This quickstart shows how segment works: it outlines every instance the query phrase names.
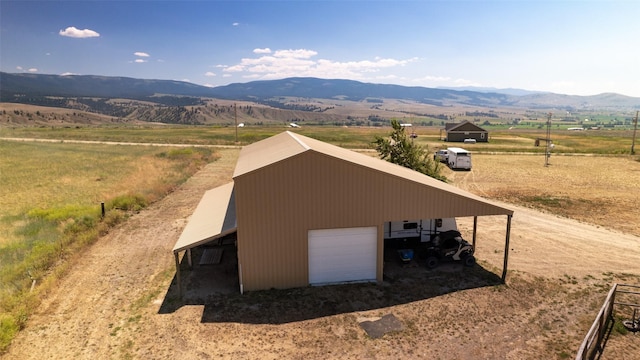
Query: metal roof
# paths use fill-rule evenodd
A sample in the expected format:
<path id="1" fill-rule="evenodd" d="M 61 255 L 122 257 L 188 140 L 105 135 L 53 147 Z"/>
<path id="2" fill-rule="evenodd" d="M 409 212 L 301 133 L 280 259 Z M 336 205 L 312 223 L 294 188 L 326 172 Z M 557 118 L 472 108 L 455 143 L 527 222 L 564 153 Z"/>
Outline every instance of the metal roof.
<path id="1" fill-rule="evenodd" d="M 467 120 L 465 120 L 460 123 L 449 123 L 445 124 L 445 130 L 448 132 L 462 131 L 483 132 L 487 132 L 487 131 L 479 126 L 476 125 Z"/>
<path id="2" fill-rule="evenodd" d="M 471 152 L 467 150 L 459 147 L 448 147 L 447 150 L 456 153 L 469 153 Z"/>
<path id="3" fill-rule="evenodd" d="M 240 153 L 233 175 L 234 178 L 291 157 L 309 150 L 309 147 L 303 142 L 299 140 L 300 136 L 288 131 L 282 133 L 243 147 Z"/>
<path id="4" fill-rule="evenodd" d="M 208 191 L 204 194 L 173 249 L 174 253 L 194 247 L 231 233 L 235 232 L 237 228 L 234 193 L 234 183 L 231 182 Z"/>
<path id="5" fill-rule="evenodd" d="M 505 208 L 481 197 L 413 170 L 391 163 L 387 161 L 333 145 L 292 132 L 287 131 L 264 140 L 254 143 L 243 148 L 240 154 L 233 177 L 235 178 L 269 165 L 303 153 L 307 151 L 312 151 L 346 161 L 358 166 L 363 166 L 393 176 L 399 177 L 408 180 L 446 192 L 484 203 L 493 208 L 492 215 L 500 214 L 513 215 L 513 210 Z"/>

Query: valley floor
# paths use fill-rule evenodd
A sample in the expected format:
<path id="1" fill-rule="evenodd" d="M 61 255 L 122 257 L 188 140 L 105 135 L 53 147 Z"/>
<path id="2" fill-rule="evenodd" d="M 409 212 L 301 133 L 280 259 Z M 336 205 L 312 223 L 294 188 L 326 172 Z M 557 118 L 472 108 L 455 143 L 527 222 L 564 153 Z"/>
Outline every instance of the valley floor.
<path id="1" fill-rule="evenodd" d="M 433 273 L 417 266 L 412 275 L 379 285 L 352 285 L 262 292 L 178 301 L 171 285 L 175 274 L 172 248 L 204 192 L 229 180 L 238 154 L 238 149 L 221 149 L 222 159 L 209 165 L 169 196 L 139 213 L 98 241 L 83 253 L 56 289 L 51 292 L 3 357 L 7 359 L 203 359 L 224 358 L 265 359 L 387 359 L 410 358 L 441 359 L 534 359 L 573 358 L 613 282 L 640 283 L 640 237 L 522 207 L 507 205 L 515 210 L 512 226 L 507 285 L 496 283 L 503 264 L 505 217 L 479 217 L 477 247 L 478 267 L 472 271 L 451 267 Z M 358 324 L 364 320 L 375 319 L 391 313 L 402 322 L 404 329 L 375 339 L 369 337 Z M 639 352 L 640 344 L 632 337 L 613 334 L 602 359 L 624 358 L 624 354 Z M 479 164 L 472 172 L 450 174 L 456 184 L 479 194 L 491 192 L 478 179 L 483 167 Z M 471 235 L 472 219 L 460 219 L 462 233 Z M 435 285 L 435 290 L 427 290 L 426 282 Z"/>

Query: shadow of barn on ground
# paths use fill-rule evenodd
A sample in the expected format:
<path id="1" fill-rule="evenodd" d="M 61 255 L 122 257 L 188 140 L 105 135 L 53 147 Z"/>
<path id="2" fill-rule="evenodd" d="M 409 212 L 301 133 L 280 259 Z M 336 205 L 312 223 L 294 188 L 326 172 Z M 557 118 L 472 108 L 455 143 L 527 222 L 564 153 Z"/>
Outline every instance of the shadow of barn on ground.
<path id="1" fill-rule="evenodd" d="M 382 284 L 360 283 L 255 291 L 240 294 L 237 267 L 237 255 L 234 244 L 194 247 L 192 254 L 193 268 L 189 269 L 185 255 L 180 265 L 182 276 L 182 298 L 179 297 L 175 276 L 158 313 L 171 313 L 186 305 L 203 305 L 204 309 L 201 321 L 205 323 L 212 322 L 232 322 L 252 324 L 281 324 L 312 319 L 357 311 L 366 311 L 414 302 L 462 290 L 503 284 L 499 276 L 477 264 L 472 267 L 465 267 L 458 263 L 443 263 L 436 269 L 428 270 L 419 257 L 410 264 L 402 264 L 394 259 L 385 259 L 384 280 Z M 200 262 L 206 249 L 223 249 L 223 254 L 220 263 L 216 264 L 201 265 Z"/>

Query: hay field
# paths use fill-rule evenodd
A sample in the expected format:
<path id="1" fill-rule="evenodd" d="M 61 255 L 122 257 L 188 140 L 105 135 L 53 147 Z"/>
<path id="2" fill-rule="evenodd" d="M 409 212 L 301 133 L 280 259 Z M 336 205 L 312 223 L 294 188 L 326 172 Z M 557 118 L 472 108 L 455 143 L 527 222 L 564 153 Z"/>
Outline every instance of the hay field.
<path id="1" fill-rule="evenodd" d="M 640 236 L 640 209 L 637 205 L 640 200 L 640 161 L 633 157 L 627 156 L 618 157 L 579 155 L 565 156 L 559 155 L 550 157 L 549 166 L 544 166 L 544 155 L 500 155 L 478 154 L 473 156 L 473 171 L 467 172 L 445 170 L 447 177 L 458 186 L 485 197 L 521 205 L 614 230 Z"/>
<path id="2" fill-rule="evenodd" d="M 10 231 L 16 227 L 9 219 L 18 219 L 20 215 L 35 209 L 47 209 L 64 207 L 70 205 L 99 209 L 100 203 L 124 194 L 137 191 L 151 193 L 158 187 L 169 183 L 177 177 L 184 177 L 171 158 L 158 156 L 171 150 L 167 148 L 160 148 L 87 144 L 14 142 L 0 141 L 0 152 L 3 158 L 0 167 L 0 219 L 4 219 L 0 224 L 0 244 L 16 239 Z"/>
<path id="3" fill-rule="evenodd" d="M 4 349 L 15 333 L 22 327 L 39 302 L 41 294 L 50 290 L 77 256 L 90 244 L 133 213 L 165 196 L 202 166 L 215 158 L 211 149 L 204 149 L 92 144 L 73 144 L 61 142 L 21 142 L 0 140 L 0 242 L 0 353 Z M 106 215 L 101 217 L 101 203 L 105 204 Z"/>
<path id="4" fill-rule="evenodd" d="M 319 140 L 350 149 L 374 149 L 372 143 L 376 136 L 387 136 L 392 130 L 388 127 L 308 126 L 304 125 L 300 128 L 292 128 L 282 123 L 265 126 L 250 126 L 239 128 L 232 126 L 181 126 L 147 123 L 135 125 L 89 126 L 67 127 L 0 127 L 0 138 L 28 138 L 70 140 L 127 142 L 140 143 L 244 146 L 285 131 L 292 131 Z M 632 141 L 632 130 L 622 130 L 572 131 L 554 129 L 551 136 L 555 146 L 554 153 L 572 153 L 610 155 L 618 155 L 629 154 Z M 545 129 L 521 128 L 515 127 L 510 129 L 503 126 L 487 126 L 490 136 L 489 142 L 463 146 L 474 152 L 544 153 L 544 146 L 534 146 L 535 139 L 545 137 Z M 442 148 L 462 145 L 441 141 L 441 130 L 438 126 L 430 127 L 416 126 L 409 129 L 418 135 L 414 143 L 428 148 L 432 152 Z"/>

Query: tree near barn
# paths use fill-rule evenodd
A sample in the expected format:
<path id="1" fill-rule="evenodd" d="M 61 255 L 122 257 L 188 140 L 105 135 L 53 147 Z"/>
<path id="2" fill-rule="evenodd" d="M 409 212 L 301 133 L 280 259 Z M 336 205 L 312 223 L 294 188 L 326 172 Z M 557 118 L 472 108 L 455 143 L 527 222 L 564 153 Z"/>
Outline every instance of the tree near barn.
<path id="1" fill-rule="evenodd" d="M 441 163 L 429 157 L 429 151 L 421 146 L 414 143 L 407 135 L 404 128 L 397 119 L 392 119 L 391 123 L 393 130 L 388 137 L 384 137 L 376 136 L 374 141 L 375 147 L 381 159 L 406 167 L 424 174 L 442 181 L 447 181 L 446 177 L 441 174 Z"/>

